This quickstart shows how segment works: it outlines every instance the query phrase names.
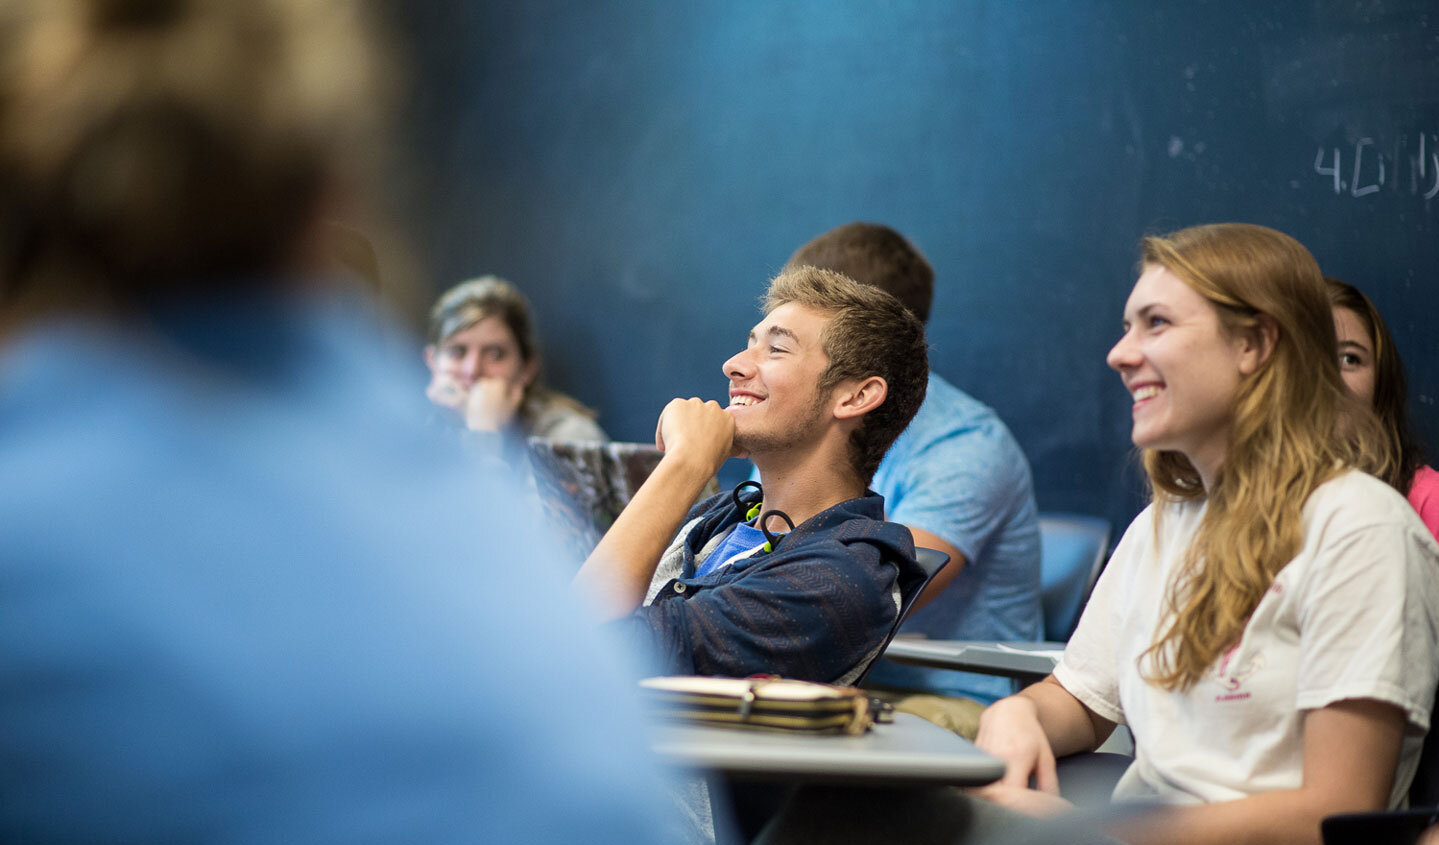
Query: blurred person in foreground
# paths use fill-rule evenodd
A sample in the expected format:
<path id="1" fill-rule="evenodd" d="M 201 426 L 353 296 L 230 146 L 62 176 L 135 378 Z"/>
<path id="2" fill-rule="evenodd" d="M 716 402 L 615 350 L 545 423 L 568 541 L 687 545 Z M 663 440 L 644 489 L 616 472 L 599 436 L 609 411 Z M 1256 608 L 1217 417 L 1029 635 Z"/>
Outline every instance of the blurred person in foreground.
<path id="1" fill-rule="evenodd" d="M 599 643 L 502 483 L 476 482 L 427 431 L 407 360 L 386 357 L 385 328 L 348 288 L 313 275 L 327 263 L 320 221 L 333 207 L 361 197 L 378 119 L 351 111 L 381 101 L 367 81 L 383 75 L 355 4 L 309 0 L 7 0 L 0 4 L 0 550 L 0 842 L 662 841 L 656 770 L 646 757 L 626 683 L 634 674 Z M 524 555 L 527 589 L 495 593 L 498 574 Z"/>

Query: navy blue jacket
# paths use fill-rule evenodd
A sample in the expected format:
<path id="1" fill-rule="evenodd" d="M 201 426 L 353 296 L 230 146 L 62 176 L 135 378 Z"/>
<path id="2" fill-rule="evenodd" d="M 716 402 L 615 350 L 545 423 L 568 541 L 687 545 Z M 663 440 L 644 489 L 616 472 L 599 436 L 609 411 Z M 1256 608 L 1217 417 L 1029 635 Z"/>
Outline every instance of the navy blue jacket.
<path id="1" fill-rule="evenodd" d="M 650 605 L 639 608 L 628 623 L 646 630 L 667 671 L 675 673 L 742 677 L 761 672 L 826 683 L 845 679 L 882 644 L 897 615 L 892 591 L 897 580 L 905 599 L 924 582 L 924 574 L 916 562 L 912 536 L 904 526 L 884 521 L 884 499 L 873 492 L 838 504 L 805 521 L 778 543 L 773 551 L 737 561 L 702 577 L 695 577 L 696 556 L 711 539 L 742 520 L 749 503 L 758 499 L 758 491 L 746 490 L 741 508 L 726 491 L 696 506 L 687 517 L 682 572 L 661 587 Z"/>

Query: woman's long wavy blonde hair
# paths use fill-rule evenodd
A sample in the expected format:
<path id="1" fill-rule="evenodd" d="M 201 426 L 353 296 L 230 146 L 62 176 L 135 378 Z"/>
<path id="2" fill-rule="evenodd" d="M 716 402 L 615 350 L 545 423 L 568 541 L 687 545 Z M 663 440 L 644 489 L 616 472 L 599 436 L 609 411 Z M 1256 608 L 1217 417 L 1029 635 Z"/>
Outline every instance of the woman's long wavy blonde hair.
<path id="1" fill-rule="evenodd" d="M 1302 507 L 1315 488 L 1351 466 L 1381 476 L 1393 461 L 1392 450 L 1372 414 L 1349 394 L 1340 377 L 1334 325 L 1322 275 L 1310 252 L 1291 237 L 1265 227 L 1246 224 L 1212 224 L 1143 239 L 1142 264 L 1166 268 L 1215 306 L 1223 331 L 1232 336 L 1273 330 L 1273 346 L 1256 371 L 1241 382 L 1234 401 L 1225 460 L 1208 491 L 1192 463 L 1179 452 L 1146 450 L 1143 459 L 1156 506 L 1208 498 L 1200 527 L 1166 598 L 1168 614 L 1154 643 L 1141 657 L 1141 670 L 1149 682 L 1168 690 L 1190 689 L 1241 636 L 1247 621 L 1280 570 L 1299 552 L 1303 537 Z"/>

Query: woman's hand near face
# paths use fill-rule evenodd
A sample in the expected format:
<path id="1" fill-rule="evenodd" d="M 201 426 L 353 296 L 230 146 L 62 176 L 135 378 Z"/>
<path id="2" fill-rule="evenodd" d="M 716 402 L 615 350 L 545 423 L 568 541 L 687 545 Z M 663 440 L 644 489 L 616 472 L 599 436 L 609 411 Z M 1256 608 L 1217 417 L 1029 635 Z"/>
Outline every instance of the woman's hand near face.
<path id="1" fill-rule="evenodd" d="M 1035 778 L 1038 790 L 1058 796 L 1055 756 L 1039 719 L 1036 703 L 1021 695 L 1001 699 L 986 709 L 981 716 L 975 745 L 1005 762 L 1006 772 L 997 785 L 1012 789 L 1028 789 L 1031 776 Z"/>
<path id="2" fill-rule="evenodd" d="M 472 385 L 464 405 L 464 412 L 467 427 L 473 431 L 498 432 L 513 420 L 523 399 L 524 384 L 517 381 L 493 378 L 481 378 Z"/>

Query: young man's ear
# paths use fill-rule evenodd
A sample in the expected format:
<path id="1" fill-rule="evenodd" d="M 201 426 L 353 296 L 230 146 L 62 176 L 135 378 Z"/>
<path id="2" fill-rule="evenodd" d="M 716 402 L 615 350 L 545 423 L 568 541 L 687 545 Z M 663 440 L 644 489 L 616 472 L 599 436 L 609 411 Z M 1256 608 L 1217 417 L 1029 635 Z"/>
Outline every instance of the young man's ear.
<path id="1" fill-rule="evenodd" d="M 427 367 L 432 373 L 436 372 L 436 346 L 433 344 L 427 344 L 424 348 L 424 357 Z"/>
<path id="2" fill-rule="evenodd" d="M 880 376 L 871 376 L 861 380 L 850 380 L 843 382 L 836 387 L 833 405 L 834 416 L 839 419 L 857 418 L 872 411 L 883 403 L 887 395 L 887 382 Z"/>

